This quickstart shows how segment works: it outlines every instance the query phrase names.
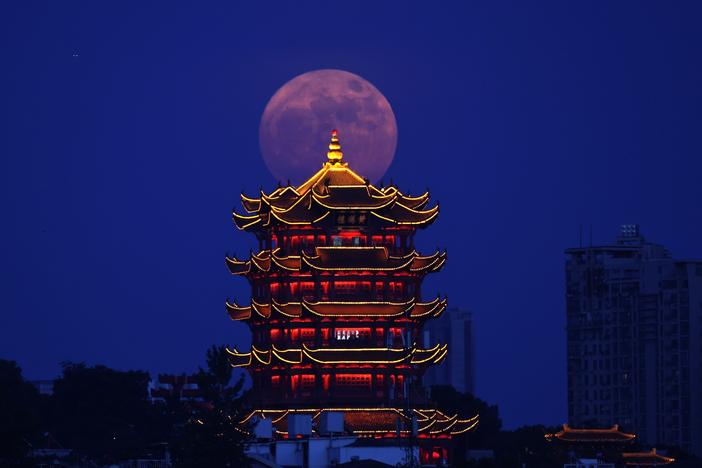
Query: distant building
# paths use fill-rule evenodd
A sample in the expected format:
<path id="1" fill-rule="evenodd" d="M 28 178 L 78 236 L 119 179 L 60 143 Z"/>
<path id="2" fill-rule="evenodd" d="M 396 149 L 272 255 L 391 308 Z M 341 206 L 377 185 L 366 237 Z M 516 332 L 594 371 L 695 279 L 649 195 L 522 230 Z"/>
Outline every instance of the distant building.
<path id="1" fill-rule="evenodd" d="M 471 311 L 449 308 L 446 313 L 437 319 L 428 322 L 424 325 L 423 334 L 423 346 L 429 348 L 438 344 L 446 343 L 451 351 L 443 362 L 427 369 L 423 381 L 425 386 L 440 385 L 450 385 L 461 392 L 474 394 L 474 345 Z"/>
<path id="2" fill-rule="evenodd" d="M 54 390 L 54 384 L 55 380 L 35 380 L 30 382 L 37 390 L 40 394 L 45 395 L 52 395 Z"/>
<path id="3" fill-rule="evenodd" d="M 196 375 L 175 375 L 159 374 L 157 380 L 150 382 L 150 396 L 153 402 L 163 402 L 170 398 L 177 397 L 179 401 L 203 401 L 203 396 L 198 384 Z"/>
<path id="4" fill-rule="evenodd" d="M 563 468 L 609 468 L 649 466 L 661 466 L 673 463 L 676 459 L 657 453 L 656 448 L 646 451 L 636 450 L 636 435 L 622 432 L 616 424 L 610 428 L 573 428 L 564 423 L 562 430 L 556 433 L 545 434 L 545 439 L 553 445 L 557 459 L 564 461 Z"/>
<path id="5" fill-rule="evenodd" d="M 646 242 L 636 225 L 625 225 L 614 244 L 566 249 L 568 415 L 571 425 L 582 427 L 620 424 L 629 431 L 636 432 L 643 442 L 653 445 L 675 445 L 700 456 L 702 451 L 702 261 L 674 260 L 662 245 Z"/>
<path id="6" fill-rule="evenodd" d="M 615 462 L 621 459 L 623 452 L 632 448 L 635 441 L 636 435 L 623 432 L 616 425 L 610 428 L 585 429 L 571 428 L 568 424 L 564 424 L 563 429 L 559 432 L 545 435 L 545 439 L 552 444 L 557 459 L 562 460 L 564 468 L 615 468 Z"/>

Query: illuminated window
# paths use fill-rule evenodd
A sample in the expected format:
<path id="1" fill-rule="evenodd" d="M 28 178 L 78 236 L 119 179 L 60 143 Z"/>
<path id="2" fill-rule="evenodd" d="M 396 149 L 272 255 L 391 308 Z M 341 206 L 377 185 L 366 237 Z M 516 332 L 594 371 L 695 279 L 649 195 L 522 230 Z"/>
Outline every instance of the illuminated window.
<path id="1" fill-rule="evenodd" d="M 313 328 L 301 328 L 300 330 L 299 328 L 300 334 L 300 340 L 303 341 L 309 342 L 313 342 L 315 338 L 315 329 Z"/>
<path id="2" fill-rule="evenodd" d="M 384 345 L 385 336 L 383 328 L 376 328 L 375 331 L 376 344 L 379 346 Z"/>
<path id="3" fill-rule="evenodd" d="M 332 239 L 333 246 L 342 246 L 342 238 L 339 236 L 333 236 Z"/>
<path id="4" fill-rule="evenodd" d="M 278 377 L 277 375 L 275 376 L 271 376 L 271 385 L 273 389 L 279 389 L 281 380 L 279 375 Z"/>
<path id="5" fill-rule="evenodd" d="M 301 377 L 301 389 L 304 390 L 313 390 L 315 386 L 315 375 L 313 374 L 303 374 Z"/>
<path id="6" fill-rule="evenodd" d="M 381 300 L 383 299 L 384 287 L 384 283 L 379 281 L 375 283 L 375 299 L 377 300 Z"/>
<path id="7" fill-rule="evenodd" d="M 370 290 L 371 281 L 335 281 L 334 286 L 335 293 L 341 297 L 347 296 L 350 297 L 360 293 L 368 293 Z"/>
<path id="8" fill-rule="evenodd" d="M 341 388 L 350 389 L 370 389 L 371 385 L 371 374 L 338 374 L 335 376 L 335 380 L 337 387 Z"/>
<path id="9" fill-rule="evenodd" d="M 370 338 L 371 330 L 370 328 L 336 328 L 334 334 L 335 339 L 340 341 L 353 340 L 357 340 L 361 339 L 366 340 Z"/>

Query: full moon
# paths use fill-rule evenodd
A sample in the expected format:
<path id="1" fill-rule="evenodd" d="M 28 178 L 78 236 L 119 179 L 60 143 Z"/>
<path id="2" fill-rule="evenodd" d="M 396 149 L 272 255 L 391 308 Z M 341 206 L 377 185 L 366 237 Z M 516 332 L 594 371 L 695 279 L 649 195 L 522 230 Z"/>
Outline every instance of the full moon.
<path id="1" fill-rule="evenodd" d="M 331 131 L 337 128 L 343 153 L 343 158 L 356 173 L 374 182 L 378 181 L 386 172 L 393 159 L 397 143 L 397 126 L 394 114 L 388 101 L 371 83 L 357 75 L 341 70 L 326 69 L 308 72 L 294 78 L 283 85 L 272 97 L 264 110 L 259 129 L 259 141 L 264 161 L 271 172 L 280 182 L 300 183 L 319 169 L 326 160 L 326 153 Z"/>

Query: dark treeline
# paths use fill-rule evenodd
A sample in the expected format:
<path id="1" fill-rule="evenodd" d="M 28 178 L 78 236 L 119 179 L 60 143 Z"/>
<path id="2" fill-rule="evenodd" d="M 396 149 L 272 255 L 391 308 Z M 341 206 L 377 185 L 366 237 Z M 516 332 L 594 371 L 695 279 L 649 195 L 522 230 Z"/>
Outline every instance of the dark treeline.
<path id="1" fill-rule="evenodd" d="M 546 440 L 545 435 L 555 433 L 561 430 L 562 426 L 531 425 L 508 431 L 503 429 L 497 406 L 488 404 L 472 395 L 458 392 L 450 386 L 435 386 L 431 388 L 431 397 L 437 407 L 449 414 L 456 413 L 464 417 L 480 414 L 480 421 L 475 430 L 453 438 L 453 466 L 463 468 L 515 468 L 527 467 L 550 468 L 562 468 L 564 464 L 572 462 L 571 458 L 575 455 L 585 458 L 591 458 L 582 454 L 567 454 Z M 702 466 L 699 459 L 675 446 L 658 446 L 670 456 L 676 459 L 674 466 L 682 468 L 689 468 Z M 471 450 L 482 451 L 487 449 L 493 452 L 493 458 L 471 459 L 467 455 Z M 646 450 L 650 448 L 637 441 L 627 448 L 631 451 Z M 592 428 L 601 427 L 593 422 L 586 426 Z M 590 447 L 584 446 L 586 452 Z"/>
<path id="2" fill-rule="evenodd" d="M 204 402 L 182 402 L 177 394 L 156 405 L 150 401 L 148 393 L 149 375 L 142 371 L 118 371 L 99 365 L 91 367 L 81 363 L 64 363 L 61 377 L 55 381 L 53 395 L 41 395 L 33 385 L 23 379 L 20 369 L 14 361 L 0 360 L 0 466 L 35 466 L 40 459 L 31 457 L 38 449 L 53 448 L 72 449 L 68 461 L 72 465 L 102 466 L 137 458 L 164 459 L 166 452 L 175 467 L 244 467 L 248 465 L 243 449 L 246 438 L 236 425 L 250 409 L 247 392 L 243 392 L 243 377 L 232 383 L 232 369 L 229 365 L 224 347 L 214 346 L 207 351 L 205 367 L 198 370 L 197 379 Z M 544 468 L 563 466 L 563 461 L 544 437 L 546 433 L 559 431 L 559 427 L 530 426 L 511 431 L 503 430 L 498 408 L 471 395 L 458 392 L 451 387 L 437 386 L 431 388 L 431 399 L 434 405 L 446 413 L 469 417 L 479 413 L 480 422 L 476 429 L 453 438 L 453 466 L 465 468 L 537 467 Z M 466 455 L 471 451 L 492 451 L 494 456 L 475 461 Z M 672 455 L 682 461 L 686 455 L 673 450 Z"/>
<path id="3" fill-rule="evenodd" d="M 182 402 L 177 396 L 159 404 L 151 404 L 148 393 L 149 374 L 141 371 L 118 371 L 99 365 L 91 367 L 81 363 L 64 363 L 61 377 L 55 381 L 53 395 L 41 395 L 33 385 L 22 378 L 21 370 L 14 361 L 0 360 L 0 466 L 33 466 L 39 461 L 31 456 L 38 449 L 71 448 L 70 463 L 106 465 L 123 460 L 142 458 L 164 459 L 166 452 L 176 466 L 189 467 L 247 466 L 243 451 L 244 436 L 232 422 L 240 420 L 246 394 L 242 392 L 243 378 L 231 385 L 232 369 L 227 365 L 223 347 L 212 347 L 207 353 L 207 366 L 198 373 L 198 383 L 205 396 L 203 403 Z"/>
<path id="4" fill-rule="evenodd" d="M 453 465 L 459 467 L 485 467 L 535 467 L 546 468 L 563 466 L 562 461 L 557 458 L 553 449 L 543 436 L 548 433 L 556 432 L 561 428 L 540 425 L 528 426 L 511 431 L 503 430 L 498 408 L 470 394 L 461 393 L 449 386 L 433 386 L 431 390 L 431 396 L 438 408 L 448 414 L 457 414 L 462 417 L 469 417 L 476 414 L 480 414 L 480 420 L 476 429 L 455 437 L 453 441 Z M 477 460 L 468 460 L 466 454 L 471 450 L 481 451 L 488 450 L 493 452 L 495 458 L 485 458 Z"/>
<path id="5" fill-rule="evenodd" d="M 243 451 L 244 435 L 231 423 L 240 420 L 247 409 L 246 394 L 242 392 L 243 378 L 231 385 L 232 373 L 223 347 L 213 347 L 207 352 L 205 368 L 198 372 L 198 383 L 204 395 L 205 404 L 195 405 L 181 401 L 177 396 L 160 404 L 152 404 L 148 397 L 149 374 L 141 371 L 118 371 L 99 365 L 92 367 L 79 363 L 64 363 L 61 377 L 55 381 L 52 396 L 40 395 L 33 385 L 23 380 L 19 367 L 12 361 L 0 360 L 0 465 L 30 466 L 34 463 L 29 457 L 33 449 L 63 447 L 73 450 L 73 461 L 90 460 L 99 465 L 115 463 L 120 460 L 139 458 L 163 458 L 166 447 L 175 466 L 192 467 L 247 466 Z M 480 413 L 480 423 L 475 430 L 454 439 L 455 466 L 520 466 L 523 462 L 530 466 L 551 466 L 551 453 L 544 440 L 546 428 L 537 426 L 511 431 L 502 431 L 498 409 L 471 395 L 459 393 L 451 387 L 433 387 L 431 394 L 435 404 L 444 412 L 468 417 Z M 478 462 L 464 461 L 464 453 L 470 448 L 494 450 L 496 459 Z"/>

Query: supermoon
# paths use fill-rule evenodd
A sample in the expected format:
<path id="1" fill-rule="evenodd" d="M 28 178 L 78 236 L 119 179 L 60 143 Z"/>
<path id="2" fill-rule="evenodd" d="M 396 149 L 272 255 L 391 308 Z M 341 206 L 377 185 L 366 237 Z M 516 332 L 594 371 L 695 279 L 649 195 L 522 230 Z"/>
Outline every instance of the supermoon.
<path id="1" fill-rule="evenodd" d="M 395 117 L 389 102 L 372 84 L 359 76 L 345 71 L 327 69 L 308 72 L 294 78 L 282 86 L 272 97 L 264 110 L 259 129 L 259 141 L 264 161 L 273 175 L 284 184 L 289 180 L 293 183 L 300 183 L 319 169 L 326 160 L 326 153 L 331 131 L 337 128 L 343 153 L 343 159 L 357 173 L 375 183 L 385 174 L 394 157 L 397 141 L 397 127 Z"/>

